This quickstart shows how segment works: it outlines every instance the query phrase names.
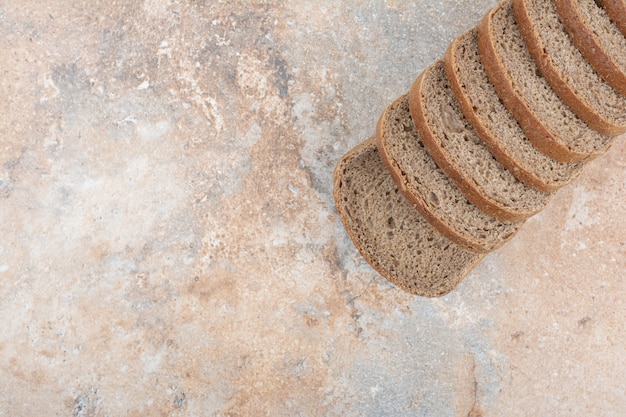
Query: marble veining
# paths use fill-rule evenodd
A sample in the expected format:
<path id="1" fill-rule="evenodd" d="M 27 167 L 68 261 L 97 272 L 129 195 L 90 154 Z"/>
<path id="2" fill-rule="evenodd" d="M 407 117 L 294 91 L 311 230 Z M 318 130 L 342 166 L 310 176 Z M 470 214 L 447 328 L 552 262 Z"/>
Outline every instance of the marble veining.
<path id="1" fill-rule="evenodd" d="M 332 170 L 345 151 L 373 134 L 378 116 L 391 100 L 404 92 L 423 68 L 442 56 L 450 40 L 476 23 L 495 1 L 408 2 L 394 1 L 179 2 L 175 1 L 85 2 L 52 1 L 38 3 L 0 2 L 0 416 L 158 416 L 359 416 L 620 415 L 626 406 L 622 365 L 625 361 L 626 269 L 626 145 L 621 137 L 607 154 L 590 163 L 579 180 L 561 191 L 543 212 L 529 220 L 511 242 L 488 256 L 454 292 L 437 300 L 413 297 L 391 286 L 363 261 L 340 225 L 332 200 Z"/>

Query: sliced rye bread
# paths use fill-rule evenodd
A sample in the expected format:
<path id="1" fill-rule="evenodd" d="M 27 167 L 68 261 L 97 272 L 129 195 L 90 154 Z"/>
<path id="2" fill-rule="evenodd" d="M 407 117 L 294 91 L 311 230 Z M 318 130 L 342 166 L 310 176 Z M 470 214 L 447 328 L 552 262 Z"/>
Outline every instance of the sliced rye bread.
<path id="1" fill-rule="evenodd" d="M 377 144 L 382 160 L 388 168 L 397 185 L 407 199 L 437 231 L 452 241 L 472 252 L 486 253 L 499 247 L 514 235 L 521 223 L 501 222 L 483 212 L 466 199 L 462 192 L 450 179 L 442 169 L 438 167 L 423 143 L 410 115 L 408 96 L 403 95 L 386 108 L 379 120 L 377 127 Z"/>
<path id="2" fill-rule="evenodd" d="M 427 297 L 436 297 L 444 295 L 454 289 L 460 282 L 484 256 L 467 251 L 437 233 L 423 217 L 405 199 L 379 156 L 375 141 L 371 139 L 358 146 L 346 154 L 338 164 L 334 173 L 334 196 L 337 209 L 345 229 L 359 251 L 369 264 L 388 280 L 409 293 Z"/>
<path id="3" fill-rule="evenodd" d="M 502 221 L 521 221 L 543 209 L 550 199 L 551 194 L 528 187 L 512 175 L 503 165 L 499 163 L 480 139 L 471 125 L 464 116 L 450 88 L 442 60 L 425 69 L 413 84 L 409 93 L 409 103 L 411 114 L 422 140 L 439 167 L 443 169 L 469 200 L 484 212 Z"/>
<path id="4" fill-rule="evenodd" d="M 577 116 L 594 129 L 605 135 L 618 135 L 626 132 L 626 96 L 613 89 L 607 82 L 600 77 L 574 44 L 559 16 L 553 2 L 544 0 L 513 0 L 515 16 L 520 31 L 524 38 L 526 45 L 542 75 L 548 82 L 552 88 Z"/>
<path id="5" fill-rule="evenodd" d="M 553 0 L 560 16 L 575 44 L 601 77 L 605 79 L 614 89 L 626 95 L 626 39 L 610 18 L 606 11 L 593 0 Z"/>
<path id="6" fill-rule="evenodd" d="M 479 30 L 478 42 L 481 59 L 490 80 L 504 104 L 516 119 L 533 145 L 544 154 L 560 162 L 575 162 L 603 154 L 610 146 L 611 138 L 596 132 L 578 118 L 558 96 L 539 72 L 526 46 L 515 19 L 511 0 L 505 0 L 488 12 L 478 26 Z"/>
<path id="7" fill-rule="evenodd" d="M 456 38 L 451 44 L 446 52 L 444 63 L 450 85 L 463 113 L 475 130 L 480 139 L 485 143 L 491 152 L 510 172 L 527 185 L 543 191 L 553 191 L 567 184 L 579 175 L 583 166 L 583 162 L 571 163 L 558 162 L 538 151 L 528 139 L 515 119 L 503 104 L 490 82 L 480 58 L 477 41 L 478 31 L 474 28 Z"/>
<path id="8" fill-rule="evenodd" d="M 610 18 L 623 35 L 626 36 L 626 0 L 598 0 L 609 16 Z"/>

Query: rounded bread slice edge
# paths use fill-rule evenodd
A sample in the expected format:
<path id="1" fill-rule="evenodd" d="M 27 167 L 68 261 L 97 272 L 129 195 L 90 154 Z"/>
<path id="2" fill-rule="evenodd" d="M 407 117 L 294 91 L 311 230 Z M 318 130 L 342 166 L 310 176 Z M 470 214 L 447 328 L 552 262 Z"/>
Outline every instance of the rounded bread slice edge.
<path id="1" fill-rule="evenodd" d="M 443 221 L 424 201 L 420 196 L 411 192 L 404 173 L 402 169 L 389 153 L 386 145 L 384 131 L 384 123 L 386 122 L 388 113 L 392 107 L 405 97 L 401 96 L 385 109 L 377 123 L 375 140 L 381 158 L 394 180 L 399 189 L 407 200 L 426 220 L 435 230 L 453 242 L 469 251 L 477 253 L 488 253 L 500 247 L 506 240 L 501 241 L 498 245 L 486 247 L 478 242 L 473 240 L 454 229 Z"/>
<path id="2" fill-rule="evenodd" d="M 625 95 L 626 95 L 626 72 L 615 61 L 610 50 L 609 52 L 598 40 L 588 25 L 578 8 L 577 0 L 553 0 L 561 19 L 577 47 L 600 76 L 616 90 Z"/>
<path id="3" fill-rule="evenodd" d="M 542 75 L 565 104 L 582 120 L 591 128 L 605 135 L 614 136 L 626 132 L 626 126 L 615 123 L 603 117 L 579 95 L 576 90 L 564 79 L 560 70 L 550 55 L 544 49 L 541 37 L 532 21 L 527 5 L 526 0 L 513 0 L 513 7 L 518 27 L 528 49 Z M 603 78 L 598 81 L 606 82 Z"/>
<path id="4" fill-rule="evenodd" d="M 599 0 L 602 6 L 616 26 L 620 31 L 626 38 L 626 2 L 623 0 Z"/>
<path id="5" fill-rule="evenodd" d="M 460 169 L 450 160 L 441 147 L 435 133 L 431 130 L 422 98 L 422 90 L 425 80 L 425 75 L 429 69 L 440 63 L 436 62 L 430 67 L 423 71 L 420 75 L 413 83 L 409 92 L 409 105 L 411 114 L 416 127 L 425 145 L 438 166 L 442 169 L 464 194 L 468 200 L 485 213 L 501 221 L 521 222 L 537 212 L 527 212 L 511 211 L 505 206 L 486 195 L 472 183 Z"/>
<path id="6" fill-rule="evenodd" d="M 376 148 L 375 138 L 370 138 L 347 152 L 336 165 L 333 175 L 333 195 L 338 214 L 346 232 L 363 258 L 383 277 L 401 289 L 412 294 L 429 298 L 442 296 L 454 290 L 479 262 L 484 258 L 485 254 L 478 254 L 466 251 L 459 247 L 460 252 L 456 252 L 456 256 L 468 256 L 460 269 L 450 272 L 453 276 L 442 277 L 430 285 L 410 286 L 400 278 L 396 276 L 377 261 L 351 227 L 345 208 L 341 200 L 342 172 L 343 166 L 353 157 L 372 148 Z M 420 216 L 419 212 L 415 211 L 415 216 Z M 423 223 L 429 227 L 427 222 Z M 453 245 L 453 242 L 448 242 Z"/>
<path id="7" fill-rule="evenodd" d="M 515 157 L 503 150 L 497 139 L 477 115 L 473 108 L 474 105 L 461 85 L 462 83 L 458 76 L 456 68 L 458 67 L 455 54 L 457 44 L 467 35 L 467 31 L 453 40 L 446 51 L 444 58 L 444 65 L 451 89 L 456 98 L 463 113 L 475 130 L 479 137 L 487 146 L 496 159 L 520 180 L 530 187 L 546 192 L 555 191 L 566 184 L 548 183 L 521 165 Z M 575 175 L 571 177 L 573 179 L 578 175 Z M 474 28 L 470 32 L 478 29 Z"/>
<path id="8" fill-rule="evenodd" d="M 478 44 L 482 62 L 490 80 L 504 104 L 514 116 L 522 128 L 528 138 L 539 151 L 559 162 L 578 162 L 586 159 L 590 156 L 585 153 L 578 153 L 573 151 L 559 141 L 546 127 L 541 120 L 532 110 L 522 96 L 517 90 L 498 54 L 492 36 L 492 20 L 495 13 L 508 2 L 506 1 L 497 5 L 486 14 L 478 25 Z"/>

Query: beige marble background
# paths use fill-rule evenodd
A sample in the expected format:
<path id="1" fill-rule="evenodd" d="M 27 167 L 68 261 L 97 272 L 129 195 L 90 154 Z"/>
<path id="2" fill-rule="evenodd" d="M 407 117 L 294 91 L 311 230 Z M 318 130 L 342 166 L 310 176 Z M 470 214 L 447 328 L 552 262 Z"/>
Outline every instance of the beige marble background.
<path id="1" fill-rule="evenodd" d="M 626 405 L 626 284 L 626 145 L 621 138 L 606 155 L 589 164 L 580 180 L 560 191 L 545 211 L 530 219 L 510 244 L 488 256 L 454 293 L 439 299 L 425 299 L 402 293 L 375 273 L 360 257 L 342 229 L 332 201 L 331 171 L 343 153 L 372 134 L 378 116 L 390 101 L 404 92 L 423 68 L 439 58 L 452 38 L 476 23 L 495 1 L 368 0 L 330 1 L 14 1 L 0 0 L 0 416 L 524 416 L 623 415 Z"/>

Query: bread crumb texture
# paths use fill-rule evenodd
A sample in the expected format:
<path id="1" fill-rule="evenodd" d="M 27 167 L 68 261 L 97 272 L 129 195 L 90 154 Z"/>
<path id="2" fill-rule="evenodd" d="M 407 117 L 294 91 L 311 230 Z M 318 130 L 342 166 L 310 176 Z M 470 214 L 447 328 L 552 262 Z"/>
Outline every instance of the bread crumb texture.
<path id="1" fill-rule="evenodd" d="M 420 70 L 442 55 L 451 40 L 477 23 L 494 1 L 410 2 L 361 1 L 233 2 L 151 0 L 132 2 L 3 2 L 0 6 L 0 146 L 0 416 L 269 416 L 544 415 L 620 415 L 624 408 L 622 366 L 626 341 L 624 291 L 626 166 L 624 140 L 588 167 L 573 187 L 565 187 L 539 217 L 530 220 L 505 247 L 487 256 L 453 293 L 435 300 L 412 296 L 389 284 L 364 261 L 343 229 L 332 198 L 332 171 L 344 152 L 373 134 L 375 119 Z"/>

